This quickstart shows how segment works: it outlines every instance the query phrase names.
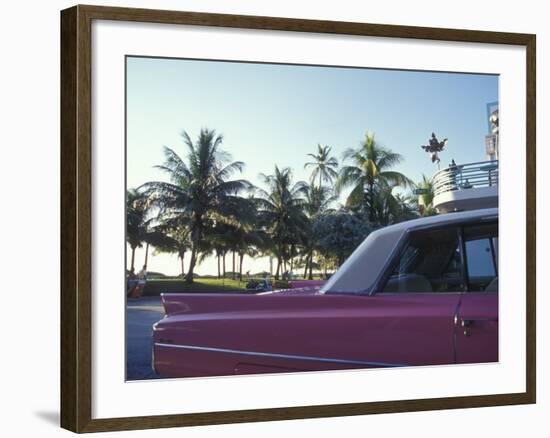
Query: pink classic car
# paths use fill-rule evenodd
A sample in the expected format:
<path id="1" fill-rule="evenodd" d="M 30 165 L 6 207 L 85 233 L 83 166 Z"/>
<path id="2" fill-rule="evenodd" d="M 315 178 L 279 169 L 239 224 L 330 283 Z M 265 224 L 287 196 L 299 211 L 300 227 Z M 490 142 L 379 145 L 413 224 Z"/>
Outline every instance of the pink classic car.
<path id="1" fill-rule="evenodd" d="M 226 294 L 164 294 L 162 298 L 166 316 L 153 327 L 153 368 L 164 377 L 188 377 L 380 367 L 393 367 L 490 362 L 498 361 L 498 208 L 446 214 L 414 220 L 387 227 L 370 234 L 326 284 L 252 295 Z"/>

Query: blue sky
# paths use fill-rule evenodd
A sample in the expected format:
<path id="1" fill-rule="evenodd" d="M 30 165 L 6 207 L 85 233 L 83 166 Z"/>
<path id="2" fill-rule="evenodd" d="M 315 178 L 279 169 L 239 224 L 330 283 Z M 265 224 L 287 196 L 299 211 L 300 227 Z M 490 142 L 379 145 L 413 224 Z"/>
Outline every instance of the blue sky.
<path id="1" fill-rule="evenodd" d="M 446 150 L 440 156 L 443 167 L 453 158 L 458 164 L 484 160 L 484 137 L 487 133 L 487 103 L 498 101 L 498 76 L 488 75 L 331 67 L 282 65 L 129 57 L 127 61 L 127 187 L 137 187 L 146 181 L 162 179 L 163 175 L 151 167 L 163 161 L 162 146 L 166 145 L 185 155 L 180 133 L 185 129 L 194 139 L 202 127 L 213 129 L 224 136 L 223 149 L 231 153 L 233 159 L 246 162 L 244 177 L 259 185 L 258 173 L 272 173 L 275 164 L 293 169 L 295 179 L 308 180 L 310 171 L 303 168 L 307 153 L 316 151 L 317 143 L 331 145 L 333 154 L 340 162 L 342 153 L 347 147 L 357 147 L 368 131 L 374 132 L 378 142 L 404 156 L 403 163 L 395 168 L 418 182 L 424 174 L 431 176 L 437 169 L 419 145 L 426 144 L 432 131 L 440 138 L 449 138 Z M 150 258 L 149 269 L 174 274 L 179 273 L 176 256 L 163 255 Z M 244 271 L 266 269 L 266 260 L 253 262 L 245 260 Z M 214 260 L 208 260 L 197 269 L 202 274 L 215 272 Z M 136 258 L 138 266 L 144 256 L 138 251 Z"/>

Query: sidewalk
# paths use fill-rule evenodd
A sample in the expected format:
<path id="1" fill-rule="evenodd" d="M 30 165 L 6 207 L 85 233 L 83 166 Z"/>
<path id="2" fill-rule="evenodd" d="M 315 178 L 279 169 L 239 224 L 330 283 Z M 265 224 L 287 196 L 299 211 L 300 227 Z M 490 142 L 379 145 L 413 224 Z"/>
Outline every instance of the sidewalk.
<path id="1" fill-rule="evenodd" d="M 145 310 L 164 313 L 164 310 L 162 306 L 160 297 L 142 297 L 140 298 L 127 298 L 127 309 L 138 310 Z"/>
<path id="2" fill-rule="evenodd" d="M 152 325 L 164 317 L 164 310 L 161 304 L 160 297 L 147 297 L 143 298 L 127 298 L 126 319 L 126 379 L 131 380 L 154 379 L 159 377 L 152 369 L 151 365 L 152 343 Z"/>

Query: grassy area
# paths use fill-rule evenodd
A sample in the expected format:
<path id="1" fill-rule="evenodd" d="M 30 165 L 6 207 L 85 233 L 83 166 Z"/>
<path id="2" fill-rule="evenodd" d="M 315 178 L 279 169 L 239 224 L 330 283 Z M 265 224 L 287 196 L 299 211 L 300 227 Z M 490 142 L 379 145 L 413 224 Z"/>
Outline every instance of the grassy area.
<path id="1" fill-rule="evenodd" d="M 196 278 L 192 284 L 187 284 L 182 278 L 156 278 L 147 280 L 147 282 L 142 296 L 157 296 L 161 293 L 172 293 L 179 292 L 186 293 L 229 292 L 246 293 L 246 280 L 241 281 L 229 279 L 207 278 Z M 287 288 L 289 283 L 280 280 L 276 282 L 276 288 Z"/>
<path id="2" fill-rule="evenodd" d="M 180 292 L 191 293 L 195 292 L 199 293 L 210 292 L 245 292 L 245 288 L 246 282 L 239 282 L 238 280 L 209 278 L 196 278 L 192 284 L 187 284 L 184 280 L 171 278 L 163 279 L 159 278 L 148 280 L 142 296 L 157 296 L 161 293 Z"/>

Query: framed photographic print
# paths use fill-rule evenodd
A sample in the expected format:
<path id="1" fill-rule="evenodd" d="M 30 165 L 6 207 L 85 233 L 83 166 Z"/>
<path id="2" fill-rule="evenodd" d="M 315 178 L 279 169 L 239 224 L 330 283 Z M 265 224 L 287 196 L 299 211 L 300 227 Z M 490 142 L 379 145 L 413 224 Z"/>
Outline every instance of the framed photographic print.
<path id="1" fill-rule="evenodd" d="M 61 427 L 77 432 L 135 429 L 535 403 L 535 36 L 527 34 L 88 6 L 76 6 L 61 12 L 61 267 Z"/>

